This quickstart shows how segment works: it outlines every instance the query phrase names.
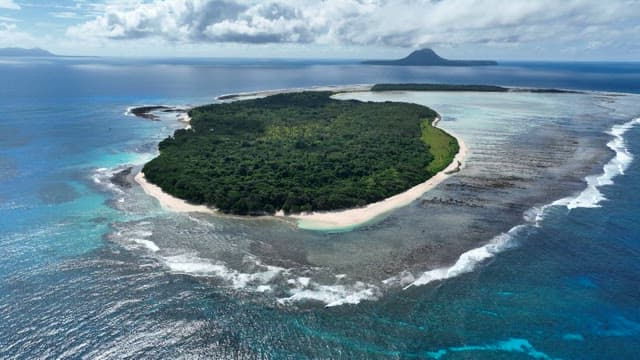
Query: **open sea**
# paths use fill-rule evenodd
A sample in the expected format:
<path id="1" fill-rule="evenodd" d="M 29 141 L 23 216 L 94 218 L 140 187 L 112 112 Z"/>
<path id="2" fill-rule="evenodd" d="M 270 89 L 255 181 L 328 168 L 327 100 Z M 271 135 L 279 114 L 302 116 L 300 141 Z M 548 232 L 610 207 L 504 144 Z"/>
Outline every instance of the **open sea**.
<path id="1" fill-rule="evenodd" d="M 352 61 L 300 61 L 80 58 L 0 59 L 0 359 L 338 359 L 640 359 L 640 94 L 640 63 L 578 63 L 508 62 L 495 67 L 440 68 L 362 66 Z M 157 143 L 183 126 L 174 113 L 161 113 L 158 122 L 131 116 L 128 109 L 142 105 L 192 106 L 214 102 L 217 95 L 261 90 L 386 82 L 443 82 L 587 90 L 579 94 L 521 93 L 347 93 L 338 96 L 369 101 L 408 101 L 431 106 L 443 116 L 441 127 L 463 138 L 471 152 L 462 170 L 412 204 L 349 232 L 306 231 L 273 219 L 244 219 L 167 212 L 135 184 L 120 186 L 110 180 L 114 174 L 129 167 L 138 168 L 157 154 Z"/>

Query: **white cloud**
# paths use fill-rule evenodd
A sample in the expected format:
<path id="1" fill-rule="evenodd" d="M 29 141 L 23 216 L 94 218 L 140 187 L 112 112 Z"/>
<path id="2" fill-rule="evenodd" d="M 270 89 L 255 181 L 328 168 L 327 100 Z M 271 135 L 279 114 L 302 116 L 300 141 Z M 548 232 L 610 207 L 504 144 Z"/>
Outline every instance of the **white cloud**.
<path id="1" fill-rule="evenodd" d="M 116 0 L 103 5 L 94 19 L 69 28 L 66 33 L 73 37 L 115 39 L 157 38 L 180 43 L 303 43 L 416 47 L 430 45 L 453 46 L 467 44 L 480 44 L 494 46 L 509 46 L 546 42 L 576 46 L 578 42 L 584 42 L 584 48 L 626 42 L 631 46 L 640 43 L 638 36 L 624 30 L 636 26 L 640 11 L 640 2 L 636 0 L 622 0 L 606 2 L 599 0 L 404 0 L 275 0 L 268 1 L 248 0 L 182 0 L 124 1 Z"/>
<path id="2" fill-rule="evenodd" d="M 0 9 L 20 10 L 21 9 L 20 5 L 19 5 L 12 0 L 0 0 Z"/>
<path id="3" fill-rule="evenodd" d="M 30 34 L 23 32 L 19 30 L 16 24 L 12 23 L 0 22 L 0 47 L 29 47 L 34 46 L 35 40 Z"/>
<path id="4" fill-rule="evenodd" d="M 74 12 L 70 11 L 61 11 L 59 12 L 51 12 L 50 15 L 57 18 L 66 19 L 75 19 L 80 18 L 82 17 L 78 14 Z"/>

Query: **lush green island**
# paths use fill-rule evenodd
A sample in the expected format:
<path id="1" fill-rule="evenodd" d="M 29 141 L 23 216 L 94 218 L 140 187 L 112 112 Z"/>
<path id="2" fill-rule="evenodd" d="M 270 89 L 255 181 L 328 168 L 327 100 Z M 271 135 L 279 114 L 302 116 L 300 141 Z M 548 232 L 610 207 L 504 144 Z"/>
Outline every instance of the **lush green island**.
<path id="1" fill-rule="evenodd" d="M 431 124 L 438 114 L 429 108 L 414 104 L 391 102 L 378 103 L 331 99 L 332 92 L 302 92 L 274 95 L 263 98 L 202 106 L 190 110 L 191 129 L 179 130 L 159 144 L 160 155 L 145 165 L 143 171 L 147 180 L 161 187 L 165 192 L 196 204 L 206 204 L 226 213 L 255 215 L 272 214 L 279 210 L 289 213 L 320 210 L 334 210 L 361 206 L 393 196 L 425 181 L 451 163 L 460 146 L 455 138 Z"/>
<path id="2" fill-rule="evenodd" d="M 489 60 L 450 60 L 441 57 L 431 49 L 425 48 L 426 49 L 416 50 L 404 58 L 393 60 L 371 60 L 363 61 L 362 64 L 369 65 L 405 66 L 489 66 L 498 65 L 497 61 Z"/>

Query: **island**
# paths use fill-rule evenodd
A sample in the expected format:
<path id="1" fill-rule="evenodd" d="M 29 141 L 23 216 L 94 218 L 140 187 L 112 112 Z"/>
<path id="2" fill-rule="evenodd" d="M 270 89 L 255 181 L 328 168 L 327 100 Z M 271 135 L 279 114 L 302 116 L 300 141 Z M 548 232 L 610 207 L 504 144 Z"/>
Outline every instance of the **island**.
<path id="1" fill-rule="evenodd" d="M 305 91 L 301 92 L 276 94 L 262 98 L 208 105 L 189 110 L 190 128 L 179 130 L 159 144 L 160 155 L 143 166 L 145 192 L 156 194 L 160 191 L 189 202 L 195 211 L 205 206 L 227 214 L 252 215 L 295 214 L 357 208 L 405 193 L 412 189 L 420 196 L 426 188 L 421 187 L 431 178 L 459 168 L 460 162 L 454 159 L 459 152 L 461 145 L 456 138 L 435 126 L 439 117 L 434 110 L 421 105 L 395 102 L 366 102 L 332 99 L 333 91 Z M 416 193 L 405 196 L 410 201 L 414 200 Z"/>
<path id="2" fill-rule="evenodd" d="M 475 84 L 450 84 L 428 83 L 382 83 L 373 85 L 369 91 L 375 92 L 396 91 L 437 92 L 517 92 L 540 93 L 567 94 L 579 94 L 584 92 L 573 90 L 560 89 L 550 88 L 528 88 L 506 87 L 493 85 Z"/>
<path id="3" fill-rule="evenodd" d="M 489 60 L 451 60 L 443 58 L 436 54 L 432 49 L 426 48 L 427 49 L 416 50 L 406 57 L 401 59 L 393 60 L 371 60 L 363 61 L 362 64 L 369 65 L 409 66 L 489 66 L 498 65 L 497 61 Z"/>
<path id="4" fill-rule="evenodd" d="M 0 48 L 0 56 L 9 57 L 56 57 L 58 56 L 46 50 L 38 48 L 30 48 L 32 49 L 13 47 L 7 48 Z"/>

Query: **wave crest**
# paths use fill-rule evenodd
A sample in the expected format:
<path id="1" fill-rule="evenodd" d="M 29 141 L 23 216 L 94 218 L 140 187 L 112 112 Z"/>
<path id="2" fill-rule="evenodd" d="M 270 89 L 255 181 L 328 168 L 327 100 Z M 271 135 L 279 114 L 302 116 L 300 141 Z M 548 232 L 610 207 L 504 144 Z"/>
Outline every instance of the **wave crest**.
<path id="1" fill-rule="evenodd" d="M 606 145 L 615 152 L 615 156 L 603 166 L 603 174 L 586 176 L 585 180 L 587 187 L 577 195 L 560 199 L 541 207 L 535 207 L 524 213 L 525 224 L 518 225 L 508 231 L 495 237 L 486 245 L 464 252 L 452 266 L 430 270 L 425 272 L 407 285 L 402 279 L 412 279 L 406 274 L 401 274 L 384 281 L 388 283 L 398 283 L 405 285 L 404 289 L 414 286 L 425 285 L 433 281 L 449 279 L 474 270 L 477 266 L 501 252 L 515 246 L 513 240 L 517 234 L 531 226 L 538 227 L 548 209 L 553 206 L 564 206 L 570 210 L 577 208 L 594 208 L 599 207 L 601 202 L 607 198 L 600 192 L 599 187 L 614 184 L 613 180 L 616 176 L 623 175 L 633 161 L 633 155 L 627 147 L 624 134 L 636 125 L 640 125 L 640 118 L 636 118 L 623 124 L 614 125 L 607 133 L 614 137 Z"/>

